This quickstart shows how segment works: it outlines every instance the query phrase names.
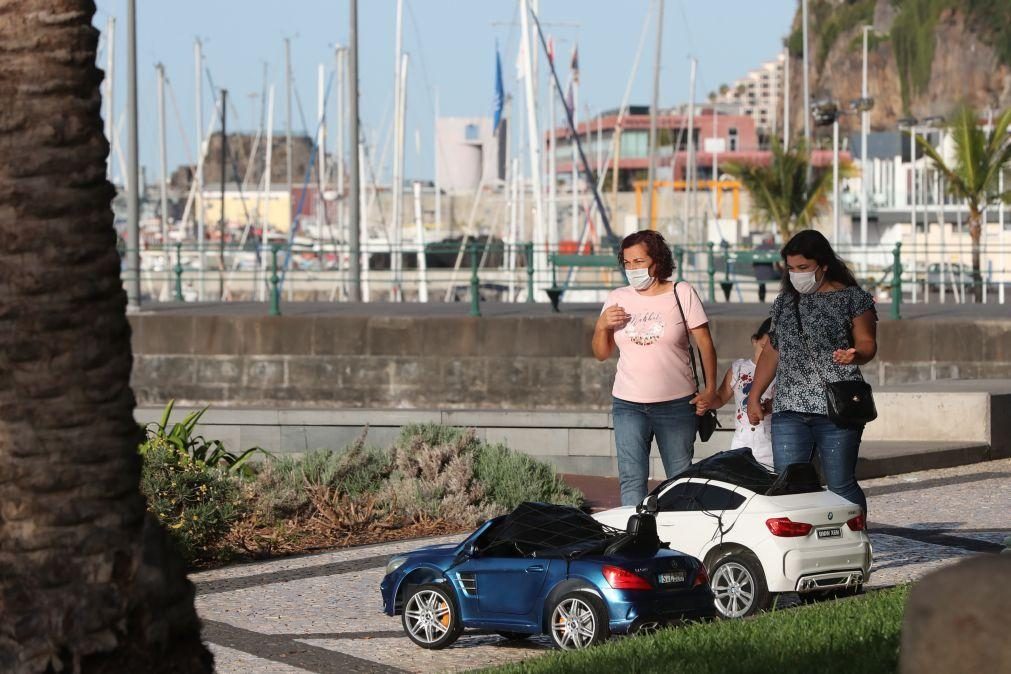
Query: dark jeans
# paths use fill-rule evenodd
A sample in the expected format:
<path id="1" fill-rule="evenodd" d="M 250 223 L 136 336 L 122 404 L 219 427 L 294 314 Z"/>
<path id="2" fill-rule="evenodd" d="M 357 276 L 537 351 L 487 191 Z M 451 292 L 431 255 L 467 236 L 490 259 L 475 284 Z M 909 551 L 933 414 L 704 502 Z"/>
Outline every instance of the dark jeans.
<path id="1" fill-rule="evenodd" d="M 672 477 L 686 469 L 691 463 L 697 426 L 695 406 L 689 403 L 693 395 L 679 399 L 656 403 L 635 403 L 613 398 L 612 409 L 622 505 L 637 505 L 646 496 L 652 440 L 655 436 L 666 475 Z"/>
<path id="2" fill-rule="evenodd" d="M 810 462 L 817 451 L 829 490 L 858 505 L 867 513 L 866 498 L 855 477 L 855 469 L 863 428 L 840 428 L 825 415 L 786 411 L 772 414 L 772 432 L 773 454 L 775 470 L 779 472 L 792 463 Z"/>

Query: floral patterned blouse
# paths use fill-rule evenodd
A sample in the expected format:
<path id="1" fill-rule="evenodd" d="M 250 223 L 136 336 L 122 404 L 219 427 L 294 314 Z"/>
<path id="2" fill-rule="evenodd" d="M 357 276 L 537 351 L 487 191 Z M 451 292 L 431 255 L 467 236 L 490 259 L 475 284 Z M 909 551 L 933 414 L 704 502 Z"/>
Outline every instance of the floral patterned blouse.
<path id="1" fill-rule="evenodd" d="M 853 286 L 834 291 L 799 295 L 799 313 L 803 326 L 803 337 L 807 343 L 807 349 L 799 331 L 794 300 L 789 293 L 781 293 L 775 300 L 771 311 L 772 327 L 770 338 L 772 346 L 778 350 L 779 356 L 773 412 L 790 411 L 814 414 L 827 415 L 824 381 L 829 382 L 863 379 L 858 366 L 837 364 L 831 359 L 834 350 L 852 347 L 852 327 L 854 318 L 868 311 L 874 311 L 875 321 L 877 317 L 873 296 L 859 287 Z"/>

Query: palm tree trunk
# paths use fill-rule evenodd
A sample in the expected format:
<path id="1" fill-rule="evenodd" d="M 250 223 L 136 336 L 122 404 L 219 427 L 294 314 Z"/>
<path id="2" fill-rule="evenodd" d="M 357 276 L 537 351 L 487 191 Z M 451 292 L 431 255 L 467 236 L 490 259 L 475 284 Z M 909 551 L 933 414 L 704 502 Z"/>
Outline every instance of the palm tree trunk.
<path id="1" fill-rule="evenodd" d="M 982 223 L 982 214 L 975 210 L 971 209 L 968 224 L 968 229 L 971 241 L 972 277 L 974 302 L 978 304 L 982 303 L 983 299 L 983 282 L 981 272 L 981 245 Z"/>
<path id="2" fill-rule="evenodd" d="M 138 490 L 140 464 L 136 449 L 140 433 L 133 418 L 134 398 L 128 382 L 133 361 L 110 202 L 115 192 L 104 176 L 108 145 L 103 137 L 99 88 L 102 76 L 95 66 L 98 32 L 91 25 L 96 6 L 89 0 L 3 0 L 0 4 L 0 143 L 4 159 L 0 164 L 0 671 L 202 672 L 211 670 L 212 658 L 201 642 L 191 587 L 174 551 L 165 548 L 165 534 L 145 516 L 145 503 Z"/>

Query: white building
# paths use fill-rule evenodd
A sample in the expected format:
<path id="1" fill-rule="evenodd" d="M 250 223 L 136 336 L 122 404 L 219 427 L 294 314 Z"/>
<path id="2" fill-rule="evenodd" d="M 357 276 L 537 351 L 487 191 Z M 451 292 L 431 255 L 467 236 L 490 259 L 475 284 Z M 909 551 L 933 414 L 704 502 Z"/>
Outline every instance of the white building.
<path id="1" fill-rule="evenodd" d="M 743 78 L 737 80 L 724 91 L 716 93 L 715 103 L 734 104 L 739 105 L 742 114 L 752 117 L 759 132 L 769 134 L 775 130 L 779 121 L 777 113 L 781 104 L 784 79 L 785 54 L 780 54 L 774 59 L 764 63 L 749 72 Z"/>
<path id="2" fill-rule="evenodd" d="M 472 193 L 483 178 L 486 185 L 492 185 L 498 179 L 502 179 L 504 162 L 500 160 L 500 148 L 504 147 L 505 129 L 504 121 L 497 137 L 493 132 L 492 119 L 487 117 L 440 117 L 437 122 L 436 135 L 436 160 L 440 186 L 446 193 Z"/>

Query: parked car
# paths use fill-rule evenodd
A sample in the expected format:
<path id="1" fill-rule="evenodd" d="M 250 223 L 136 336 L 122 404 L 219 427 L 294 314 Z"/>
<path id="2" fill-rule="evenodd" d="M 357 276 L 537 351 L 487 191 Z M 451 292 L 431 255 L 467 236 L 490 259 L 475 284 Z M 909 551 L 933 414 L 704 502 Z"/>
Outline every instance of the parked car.
<path id="1" fill-rule="evenodd" d="M 586 648 L 608 638 L 609 634 L 649 631 L 663 624 L 713 616 L 715 612 L 706 570 L 698 559 L 669 549 L 658 539 L 655 519 L 647 513 L 631 513 L 626 530 L 606 526 L 574 507 L 524 502 L 511 513 L 485 522 L 461 543 L 426 547 L 390 559 L 381 585 L 382 609 L 388 616 L 401 615 L 404 632 L 423 649 L 447 648 L 468 628 L 496 632 L 508 639 L 523 639 L 535 634 L 550 634 L 555 645 L 565 650 Z"/>
<path id="2" fill-rule="evenodd" d="M 721 452 L 697 463 L 679 475 L 660 484 L 638 507 L 621 507 L 594 514 L 595 519 L 612 527 L 639 509 L 655 509 L 659 539 L 702 560 L 710 575 L 716 610 L 720 616 L 736 619 L 768 608 L 775 593 L 797 592 L 806 597 L 828 593 L 844 594 L 860 592 L 870 576 L 872 548 L 865 530 L 864 514 L 858 506 L 822 487 L 812 464 L 794 464 L 778 475 L 758 463 L 747 448 Z"/>

